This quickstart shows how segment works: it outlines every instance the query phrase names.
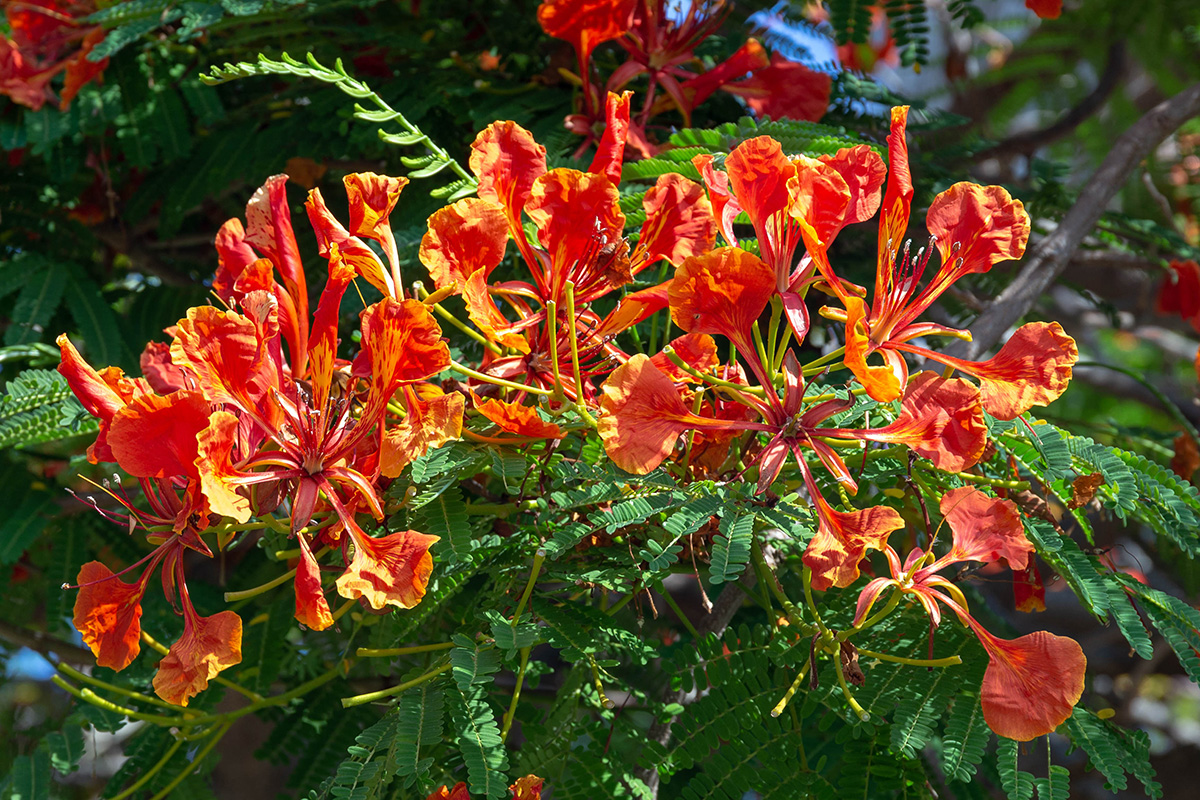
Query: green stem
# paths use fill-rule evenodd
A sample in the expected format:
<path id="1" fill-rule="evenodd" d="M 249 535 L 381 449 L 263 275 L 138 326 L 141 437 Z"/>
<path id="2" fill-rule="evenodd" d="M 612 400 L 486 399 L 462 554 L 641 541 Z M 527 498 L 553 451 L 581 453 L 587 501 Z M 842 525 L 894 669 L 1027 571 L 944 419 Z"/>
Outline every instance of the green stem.
<path id="1" fill-rule="evenodd" d="M 845 347 L 843 346 L 804 365 L 803 370 L 805 376 L 813 375 L 819 373 L 827 363 L 843 356 L 845 352 Z"/>
<path id="2" fill-rule="evenodd" d="M 207 756 L 221 740 L 232 724 L 228 722 L 215 730 L 209 742 L 202 748 L 185 768 L 165 787 L 151 798 L 151 800 L 161 800 L 169 796 L 189 774 L 199 767 Z"/>
<path id="3" fill-rule="evenodd" d="M 168 727 L 181 727 L 190 724 L 190 720 L 183 717 L 169 717 L 161 715 L 144 713 L 119 705 L 100 696 L 88 688 L 78 688 L 68 682 L 59 675 L 56 674 L 50 677 L 52 682 L 75 697 L 105 710 L 137 720 Z"/>
<path id="4" fill-rule="evenodd" d="M 177 710 L 178 707 L 160 699 L 108 683 L 92 676 L 85 674 L 65 663 L 58 663 L 57 670 L 76 680 L 137 701 L 154 705 L 171 710 Z"/>
<path id="5" fill-rule="evenodd" d="M 378 691 L 345 698 L 341 700 L 342 707 L 347 708 L 365 704 L 388 698 L 428 681 L 451 669 L 451 662 L 447 662 L 412 680 Z"/>
<path id="6" fill-rule="evenodd" d="M 665 588 L 664 584 L 660 581 L 657 587 L 660 593 L 664 598 L 667 604 L 677 616 L 681 622 L 691 635 L 697 640 L 701 638 L 698 632 L 669 592 Z"/>
<path id="7" fill-rule="evenodd" d="M 615 707 L 615 703 L 609 698 L 604 691 L 600 677 L 599 668 L 593 655 L 589 654 L 587 656 L 589 662 L 594 685 L 599 697 L 602 706 L 606 709 L 611 709 Z"/>
<path id="8" fill-rule="evenodd" d="M 292 579 L 295 575 L 297 570 L 294 568 L 282 574 L 276 578 L 264 584 L 250 589 L 233 592 L 226 592 L 224 595 L 224 600 L 229 603 L 252 598 L 265 593 L 283 584 Z"/>
<path id="9" fill-rule="evenodd" d="M 817 628 L 823 637 L 828 635 L 829 631 L 821 619 L 813 598 L 811 586 L 811 571 L 809 567 L 805 566 L 802 572 L 802 578 L 805 601 L 808 608 L 813 615 Z"/>
<path id="10" fill-rule="evenodd" d="M 127 789 L 113 796 L 110 800 L 123 800 L 136 792 L 140 789 L 164 767 L 184 743 L 186 739 L 178 738 L 176 740 L 163 756 L 132 785 Z"/>
<path id="11" fill-rule="evenodd" d="M 512 618 L 511 625 L 514 630 L 517 626 L 523 613 L 535 586 L 537 578 L 542 568 L 545 558 L 545 549 L 539 548 L 535 553 L 530 575 L 525 588 L 520 598 L 515 612 Z"/>
<path id="12" fill-rule="evenodd" d="M 856 634 L 876 624 L 890 614 L 898 605 L 904 593 L 898 590 L 893 592 L 885 606 L 880 610 L 857 625 L 838 634 L 838 640 L 843 641 Z"/>
<path id="13" fill-rule="evenodd" d="M 760 581 L 764 582 L 771 593 L 781 605 L 790 624 L 798 630 L 802 636 L 808 636 L 818 631 L 812 626 L 805 622 L 801 616 L 798 609 L 783 592 L 774 573 L 766 562 L 760 544 L 756 542 L 753 551 L 756 569 L 760 571 Z"/>
<path id="14" fill-rule="evenodd" d="M 965 472 L 956 472 L 951 474 L 965 482 L 1020 491 L 1028 490 L 1030 486 L 1029 481 L 994 478 Z M 931 463 L 919 461 L 914 463 L 914 467 L 925 472 L 940 474 L 947 474 L 936 469 Z"/>
<path id="15" fill-rule="evenodd" d="M 581 370 L 578 347 L 578 334 L 575 322 L 576 317 L 575 294 L 574 296 L 575 284 L 571 281 L 567 281 L 565 285 L 565 294 L 567 305 L 568 327 L 568 333 L 571 350 L 573 378 L 575 383 L 576 397 L 575 407 L 582 418 L 592 427 L 596 427 L 596 422 L 586 408 L 583 401 L 584 391 L 581 375 Z"/>
<path id="16" fill-rule="evenodd" d="M 833 655 L 835 671 L 841 691 L 848 704 L 861 721 L 865 722 L 870 719 L 869 713 L 863 709 L 853 696 L 846 681 L 844 673 L 840 663 L 840 654 L 836 648 Z"/>
<path id="17" fill-rule="evenodd" d="M 518 391 L 547 396 L 554 396 L 552 391 L 526 385 L 487 375 L 469 368 L 452 359 L 449 365 L 450 369 L 477 380 Z"/>
<path id="18" fill-rule="evenodd" d="M 501 347 L 487 339 L 479 332 L 460 320 L 453 314 L 438 303 L 433 303 L 432 308 L 436 314 L 480 344 L 494 354 L 499 355 L 503 352 Z M 419 282 L 413 286 L 420 300 L 424 300 L 431 295 Z"/>
<path id="19" fill-rule="evenodd" d="M 547 315 L 549 340 L 550 344 L 552 373 L 554 380 L 554 400 L 560 403 L 565 403 L 566 399 L 561 378 L 558 343 L 558 332 L 557 305 L 556 301 L 551 300 L 546 303 L 545 311 Z"/>
<path id="20" fill-rule="evenodd" d="M 858 655 L 880 660 L 921 667 L 946 667 L 962 664 L 961 656 L 956 655 L 938 659 L 915 659 L 897 656 L 858 648 Z"/>
<path id="21" fill-rule="evenodd" d="M 520 650 L 520 662 L 515 686 L 509 707 L 503 719 L 501 738 L 502 743 L 506 741 L 514 720 L 517 706 L 526 673 L 531 647 L 525 647 Z"/>
<path id="22" fill-rule="evenodd" d="M 808 673 L 812 661 L 806 661 L 793 682 L 783 697 L 775 707 L 771 710 L 770 714 L 773 718 L 779 717 L 787 706 L 791 699 L 799 689 Z"/>
<path id="23" fill-rule="evenodd" d="M 362 657 L 383 657 L 390 658 L 419 653 L 450 649 L 455 646 L 453 642 L 411 646 L 405 647 L 380 649 L 358 648 L 355 656 Z"/>

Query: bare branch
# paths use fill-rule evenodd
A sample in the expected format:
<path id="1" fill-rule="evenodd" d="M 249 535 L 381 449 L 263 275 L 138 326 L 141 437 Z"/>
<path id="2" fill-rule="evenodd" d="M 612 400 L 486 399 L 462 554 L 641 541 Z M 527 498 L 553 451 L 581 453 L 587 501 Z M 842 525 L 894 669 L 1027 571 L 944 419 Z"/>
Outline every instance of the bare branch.
<path id="1" fill-rule="evenodd" d="M 1120 83 L 1125 73 L 1127 64 L 1126 49 L 1123 41 L 1116 41 L 1109 48 L 1105 67 L 1095 88 L 1075 106 L 1067 111 L 1060 119 L 1043 129 L 1019 133 L 975 155 L 976 159 L 1003 157 L 1013 155 L 1028 155 L 1038 148 L 1068 135 L 1100 109 Z"/>
<path id="2" fill-rule="evenodd" d="M 1200 82 L 1155 107 L 1132 126 L 1118 139 L 1101 165 L 1079 194 L 1079 198 L 1052 233 L 1040 241 L 1017 277 L 972 325 L 973 343 L 957 342 L 947 350 L 957 357 L 975 358 L 990 349 L 1010 326 L 1032 308 L 1038 298 L 1061 273 L 1084 237 L 1092 230 L 1108 203 L 1142 160 L 1167 136 L 1188 120 L 1200 113 Z"/>

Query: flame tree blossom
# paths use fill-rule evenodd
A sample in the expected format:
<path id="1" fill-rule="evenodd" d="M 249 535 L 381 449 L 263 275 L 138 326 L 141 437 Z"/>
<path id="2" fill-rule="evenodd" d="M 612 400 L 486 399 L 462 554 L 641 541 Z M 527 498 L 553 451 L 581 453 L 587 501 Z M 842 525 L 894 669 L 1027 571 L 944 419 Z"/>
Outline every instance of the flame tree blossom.
<path id="1" fill-rule="evenodd" d="M 940 501 L 940 511 L 953 536 L 950 550 L 940 557 L 916 547 L 903 562 L 891 546 L 884 547 L 892 576 L 872 579 L 860 592 L 854 623 L 856 627 L 867 619 L 875 602 L 888 589 L 917 600 L 930 618 L 931 633 L 941 622 L 940 604 L 952 611 L 976 635 L 990 658 L 981 690 L 982 711 L 987 725 L 1000 736 L 1025 742 L 1051 732 L 1070 716 L 1083 691 L 1086 659 L 1077 641 L 1042 631 L 1007 640 L 992 635 L 970 615 L 965 597 L 955 584 L 941 573 L 951 565 L 968 562 L 991 563 L 1002 560 L 1016 571 L 1027 569 L 1034 546 L 1025 538 L 1019 512 L 1011 501 L 993 498 L 970 486 L 948 491 Z"/>
<path id="2" fill-rule="evenodd" d="M 968 332 L 916 320 L 962 275 L 987 272 L 998 262 L 1022 257 L 1029 234 L 1029 219 L 1021 203 L 1001 187 L 958 182 L 934 198 L 927 215 L 930 243 L 913 253 L 906 237 L 913 194 L 905 135 L 908 107 L 893 108 L 888 144 L 891 163 L 881 207 L 874 300 L 870 306 L 835 277 L 827 255 L 830 244 L 844 225 L 864 219 L 859 210 L 877 189 L 862 179 L 862 164 L 845 174 L 832 162 L 802 158 L 786 182 L 792 203 L 791 210 L 811 259 L 838 296 L 845 309 L 822 309 L 825 316 L 846 322 L 845 362 L 873 398 L 886 402 L 900 397 L 909 372 L 903 353 L 933 359 L 979 379 L 985 409 L 999 419 L 1013 419 L 1034 406 L 1049 404 L 1066 390 L 1079 351 L 1058 323 L 1030 323 L 1019 329 L 993 358 L 979 363 L 957 359 L 913 343 L 915 339 L 935 335 L 969 338 Z M 935 249 L 942 264 L 922 289 L 919 284 Z M 881 365 L 869 364 L 867 358 L 876 353 L 884 359 Z"/>
<path id="3" fill-rule="evenodd" d="M 716 233 L 710 206 L 699 186 L 676 174 L 662 176 L 642 200 L 647 217 L 634 247 L 624 239 L 625 216 L 620 209 L 617 187 L 624 144 L 618 134 L 629 122 L 628 96 L 608 95 L 609 129 L 589 170 L 547 169 L 545 151 L 526 130 L 511 122 L 495 122 L 476 137 L 469 164 L 479 179 L 478 197 L 461 200 L 433 214 L 419 253 L 439 291 L 463 295 L 471 321 L 491 340 L 510 352 L 489 354 L 483 368 L 488 375 L 507 380 L 519 377 L 544 390 L 561 390 L 568 400 L 595 402 L 589 376 L 604 373 L 628 357 L 612 341 L 617 334 L 666 305 L 665 286 L 628 294 L 614 310 L 602 317 L 591 306 L 663 259 L 673 264 L 711 248 Z M 489 284 L 489 276 L 505 257 L 509 238 L 514 241 L 530 279 Z M 526 237 L 525 220 L 531 221 L 537 238 Z M 515 322 L 501 310 L 500 303 L 517 313 Z"/>

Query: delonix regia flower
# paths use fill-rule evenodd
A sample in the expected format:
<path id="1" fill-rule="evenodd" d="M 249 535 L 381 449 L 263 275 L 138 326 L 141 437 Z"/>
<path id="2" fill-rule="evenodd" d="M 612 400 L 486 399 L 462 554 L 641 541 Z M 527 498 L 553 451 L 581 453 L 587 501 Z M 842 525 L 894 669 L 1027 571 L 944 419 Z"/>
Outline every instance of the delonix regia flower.
<path id="1" fill-rule="evenodd" d="M 1011 501 L 994 498 L 973 487 L 964 487 L 945 493 L 939 507 L 952 535 L 952 547 L 941 557 L 916 547 L 902 563 L 894 548 L 884 547 L 892 576 L 873 579 L 860 592 L 854 625 L 864 622 L 875 603 L 889 589 L 916 599 L 930 617 L 931 635 L 942 619 L 939 603 L 954 612 L 978 638 L 990 658 L 983 680 L 981 698 L 985 721 L 996 734 L 1024 742 L 1049 733 L 1069 717 L 1084 688 L 1086 659 L 1077 641 L 1042 631 L 1007 640 L 992 635 L 970 615 L 965 596 L 950 579 L 941 574 L 947 567 L 964 562 L 992 563 L 1002 559 L 1015 570 L 1025 570 L 1035 548 L 1025 537 L 1018 509 Z"/>

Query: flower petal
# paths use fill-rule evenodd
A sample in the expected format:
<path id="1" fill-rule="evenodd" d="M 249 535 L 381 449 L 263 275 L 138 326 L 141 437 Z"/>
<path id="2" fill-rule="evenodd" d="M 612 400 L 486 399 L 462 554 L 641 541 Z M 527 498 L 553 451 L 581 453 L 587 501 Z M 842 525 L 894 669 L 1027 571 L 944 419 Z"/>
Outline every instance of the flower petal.
<path id="1" fill-rule="evenodd" d="M 620 182 L 625 144 L 630 122 L 630 103 L 634 92 L 626 91 L 619 95 L 609 91 L 606 101 L 606 126 L 588 171 L 589 173 L 605 175 L 615 187 Z"/>
<path id="2" fill-rule="evenodd" d="M 188 310 L 186 317 L 177 323 L 176 336 L 171 346 L 172 361 L 193 376 L 210 401 L 215 404 L 228 403 L 249 411 L 256 409 L 275 387 L 279 387 L 282 358 L 279 351 L 278 320 L 272 299 L 264 309 L 267 317 L 257 322 L 248 316 L 207 306 L 195 307 Z"/>
<path id="3" fill-rule="evenodd" d="M 874 298 L 878 304 L 887 296 L 887 286 L 890 279 L 891 254 L 902 245 L 908 225 L 912 200 L 914 192 L 908 160 L 906 129 L 909 107 L 901 106 L 891 109 L 891 129 L 887 138 L 889 167 L 887 183 L 882 206 L 877 247 L 877 272 Z"/>
<path id="4" fill-rule="evenodd" d="M 544 31 L 550 36 L 570 42 L 574 47 L 587 79 L 586 68 L 593 50 L 600 44 L 622 36 L 630 27 L 632 14 L 636 5 L 634 0 L 543 0 L 537 11 L 538 21 Z"/>
<path id="5" fill-rule="evenodd" d="M 802 562 L 812 571 L 812 588 L 823 591 L 833 586 L 844 588 L 854 582 L 860 575 L 859 565 L 868 550 L 883 550 L 891 532 L 904 527 L 904 522 L 897 511 L 889 507 L 879 506 L 848 512 L 840 512 L 831 508 L 818 493 L 813 499 L 818 513 L 818 530 L 805 551 Z"/>
<path id="6" fill-rule="evenodd" d="M 832 84 L 832 77 L 825 73 L 812 70 L 800 63 L 791 61 L 777 52 L 772 54 L 769 65 L 756 71 L 750 78 L 722 86 L 724 90 L 742 97 L 757 116 L 766 116 L 776 120 L 785 118 L 806 121 L 817 121 L 823 117 L 828 107 Z"/>
<path id="7" fill-rule="evenodd" d="M 978 463 L 986 446 L 987 431 L 978 389 L 967 380 L 942 378 L 934 372 L 926 371 L 918 374 L 907 384 L 898 419 L 883 428 L 861 432 L 855 438 L 904 443 L 921 456 L 930 459 L 938 469 L 951 472 L 960 472 Z"/>
<path id="8" fill-rule="evenodd" d="M 271 260 L 282 275 L 289 294 L 306 305 L 306 285 L 302 262 L 294 234 L 286 193 L 287 174 L 277 174 L 269 178 L 252 196 L 246 207 L 246 230 L 245 241 Z M 307 316 L 306 309 L 302 316 Z"/>
<path id="9" fill-rule="evenodd" d="M 531 774 L 518 779 L 509 788 L 513 792 L 512 800 L 541 800 L 541 791 L 544 784 L 544 779 Z"/>
<path id="10" fill-rule="evenodd" d="M 348 231 L 333 215 L 326 205 L 319 189 L 314 189 L 309 192 L 305 207 L 311 224 L 316 234 L 319 255 L 329 259 L 332 245 L 337 245 L 341 258 L 354 267 L 355 271 L 385 296 L 397 297 L 399 293 L 390 273 L 371 247 Z"/>
<path id="11" fill-rule="evenodd" d="M 1059 397 L 1066 389 L 1072 377 L 1072 369 L 1079 356 L 1075 340 L 1065 333 L 1058 322 L 1033 322 L 1020 327 L 994 357 L 982 362 L 965 361 L 934 353 L 932 357 L 961 371 L 979 378 L 983 407 L 992 415 L 1003 420 L 1011 420 L 1035 406 L 1046 406 Z"/>
<path id="12" fill-rule="evenodd" d="M 97 659 L 97 665 L 119 671 L 130 664 L 140 651 L 140 620 L 142 609 L 140 604 L 146 588 L 144 579 L 132 585 L 117 578 L 104 564 L 92 560 L 81 567 L 77 580 L 80 589 L 74 607 L 73 624 Z"/>
<path id="13" fill-rule="evenodd" d="M 935 243 L 942 259 L 942 265 L 917 302 L 925 307 L 963 274 L 988 272 L 997 262 L 1019 259 L 1024 254 L 1030 231 L 1030 220 L 1020 200 L 1015 199 L 1001 186 L 981 186 L 968 182 L 958 182 L 934 198 L 927 215 L 927 229 L 936 239 Z"/>
<path id="14" fill-rule="evenodd" d="M 889 402 L 899 398 L 907 381 L 908 371 L 902 356 L 890 350 L 874 350 L 866 328 L 866 306 L 860 297 L 847 296 L 842 298 L 846 308 L 846 340 L 844 362 L 864 387 L 872 398 L 881 402 Z M 877 352 L 884 357 L 886 363 L 882 365 L 869 365 L 866 358 L 873 352 Z"/>
<path id="15" fill-rule="evenodd" d="M 567 280 L 575 280 L 577 296 L 594 280 L 602 282 L 603 275 L 589 276 L 586 271 L 598 263 L 599 249 L 622 240 L 625 216 L 619 209 L 619 194 L 613 183 L 605 176 L 568 169 L 555 169 L 538 178 L 532 185 L 525 211 L 538 229 L 538 239 L 548 252 L 550 259 L 548 270 L 549 284 L 547 299 L 561 300 L 562 287 Z"/>
<path id="16" fill-rule="evenodd" d="M 685 430 L 704 427 L 721 430 L 742 426 L 722 423 L 695 415 L 684 404 L 671 380 L 643 354 L 638 354 L 612 372 L 602 385 L 601 416 L 598 421 L 598 430 L 609 456 L 620 468 L 635 474 L 645 474 L 657 467 L 673 450 L 679 435 Z"/>
<path id="17" fill-rule="evenodd" d="M 461 393 L 444 394 L 437 390 L 435 395 L 427 398 L 405 391 L 407 415 L 402 422 L 386 431 L 380 453 L 380 468 L 383 475 L 390 478 L 398 477 L 407 465 L 430 449 L 460 438 L 465 401 Z"/>
<path id="18" fill-rule="evenodd" d="M 439 537 L 408 530 L 377 538 L 355 535 L 353 557 L 345 572 L 336 581 L 338 593 L 348 599 L 364 599 L 377 611 L 389 605 L 405 609 L 415 607 L 423 598 L 432 569 L 432 556 L 428 553 L 429 548 Z"/>
<path id="19" fill-rule="evenodd" d="M 726 335 L 742 352 L 752 352 L 750 329 L 766 306 L 775 289 L 775 275 L 771 268 L 756 256 L 738 248 L 719 248 L 710 252 L 686 259 L 679 265 L 668 291 L 672 318 L 676 325 L 688 332 Z"/>
<path id="20" fill-rule="evenodd" d="M 476 399 L 475 408 L 480 414 L 500 427 L 503 431 L 525 437 L 555 439 L 562 438 L 565 434 L 560 427 L 553 423 L 543 421 L 534 407 L 492 399 L 482 400 Z"/>
<path id="21" fill-rule="evenodd" d="M 295 592 L 295 619 L 312 630 L 320 631 L 329 628 L 334 621 L 322 586 L 319 567 L 308 543 L 303 534 L 297 536 L 300 545 L 301 555 L 296 571 L 294 582 Z"/>
<path id="22" fill-rule="evenodd" d="M 100 428 L 95 443 L 88 448 L 88 458 L 91 463 L 116 461 L 108 441 L 109 430 L 113 417 L 132 399 L 149 391 L 144 381 L 125 379 L 120 368 L 110 367 L 99 373 L 86 362 L 63 333 L 56 340 L 60 348 L 61 360 L 57 370 L 64 377 L 75 396 L 89 413 L 100 421 Z"/>
<path id="23" fill-rule="evenodd" d="M 354 234 L 383 242 L 391 239 L 392 235 L 388 220 L 402 190 L 409 182 L 408 178 L 384 176 L 370 172 L 346 174 L 343 179 L 349 202 L 350 231 Z"/>
<path id="24" fill-rule="evenodd" d="M 687 258 L 711 250 L 715 241 L 716 225 L 711 206 L 701 186 L 675 173 L 658 177 L 655 186 L 647 191 L 642 204 L 647 218 L 642 227 L 633 259 L 635 273 L 661 259 L 665 259 L 675 266 Z"/>
<path id="25" fill-rule="evenodd" d="M 713 374 L 720 363 L 715 341 L 708 334 L 686 334 L 671 341 L 669 345 L 684 363 L 702 372 Z M 651 356 L 651 363 L 673 381 L 693 383 L 697 381 L 691 374 L 682 370 L 669 360 L 663 352 Z"/>
<path id="26" fill-rule="evenodd" d="M 469 276 L 482 269 L 484 282 L 490 273 L 503 259 L 508 240 L 508 224 L 502 207 L 493 202 L 477 198 L 466 198 L 435 212 L 428 220 L 428 230 L 422 240 L 419 253 L 420 261 L 427 267 L 436 287 L 442 289 L 458 283 L 459 291 Z"/>
<path id="27" fill-rule="evenodd" d="M 1019 509 L 1011 500 L 992 497 L 973 487 L 967 486 L 948 491 L 940 500 L 940 509 L 953 534 L 953 546 L 944 563 L 968 561 L 991 563 L 1003 557 L 1014 570 L 1026 569 L 1029 554 L 1034 551 L 1034 545 L 1026 539 Z"/>
<path id="28" fill-rule="evenodd" d="M 242 620 L 235 612 L 226 610 L 209 617 L 188 614 L 183 635 L 171 647 L 167 655 L 160 662 L 153 683 L 156 694 L 162 699 L 180 706 L 187 706 L 190 699 L 208 687 L 208 682 L 223 670 L 241 662 Z"/>
<path id="29" fill-rule="evenodd" d="M 469 163 L 471 169 L 478 178 L 477 197 L 498 204 L 506 210 L 510 232 L 519 243 L 524 241 L 520 218 L 534 181 L 546 172 L 546 148 L 535 141 L 528 131 L 511 121 L 499 121 L 493 123 L 478 135 L 473 143 Z"/>
<path id="30" fill-rule="evenodd" d="M 180 391 L 167 396 L 147 395 L 134 400 L 115 415 L 109 433 L 109 438 L 116 461 L 130 475 L 143 478 L 168 478 L 178 476 L 199 477 L 196 464 L 199 454 L 198 435 L 209 426 L 210 403 L 200 391 Z"/>
<path id="31" fill-rule="evenodd" d="M 985 722 L 998 735 L 1019 741 L 1028 741 L 1052 732 L 1070 716 L 1084 689 L 1086 666 L 1086 658 L 1079 644 L 1072 639 L 1040 631 L 1010 641 L 994 637 L 980 627 L 972 626 L 988 653 L 990 661 L 982 683 L 981 698 Z"/>
<path id="32" fill-rule="evenodd" d="M 880 190 L 886 178 L 887 169 L 880 155 L 868 145 L 858 145 L 851 148 L 841 148 L 835 154 L 819 156 L 817 160 L 835 169 L 847 184 L 850 200 L 846 214 L 845 225 L 866 221 L 876 214 L 882 202 Z"/>
<path id="33" fill-rule="evenodd" d="M 386 403 L 400 383 L 424 380 L 448 368 L 450 360 L 448 346 L 437 323 L 428 307 L 415 300 L 398 301 L 386 298 L 361 312 L 362 350 L 353 365 L 353 375 L 369 377 L 372 383 L 371 403 Z"/>

